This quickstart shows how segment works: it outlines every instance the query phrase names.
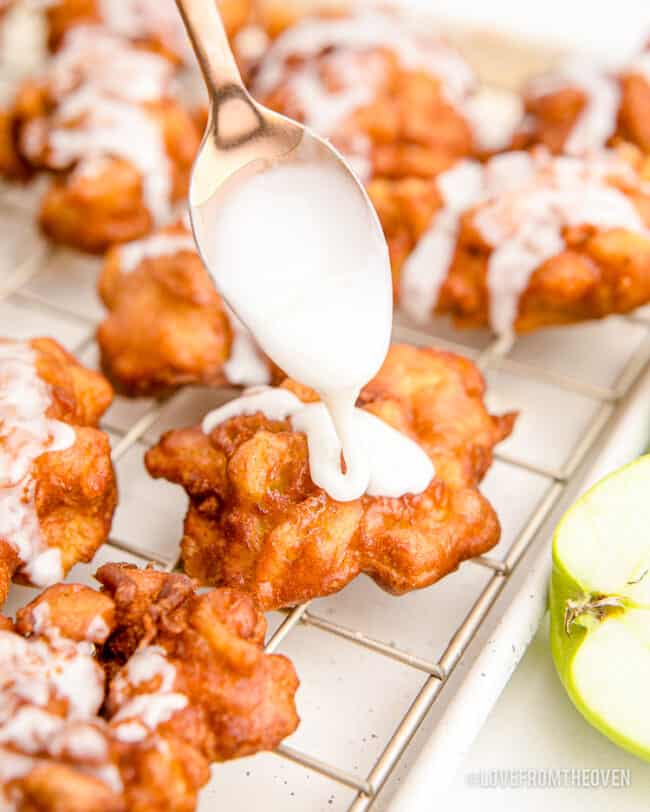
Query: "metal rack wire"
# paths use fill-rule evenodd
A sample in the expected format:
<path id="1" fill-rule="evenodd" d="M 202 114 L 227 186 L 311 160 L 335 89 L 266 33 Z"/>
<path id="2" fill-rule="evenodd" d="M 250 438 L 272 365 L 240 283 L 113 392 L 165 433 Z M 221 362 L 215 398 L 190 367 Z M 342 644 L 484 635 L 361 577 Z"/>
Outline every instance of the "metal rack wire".
<path id="1" fill-rule="evenodd" d="M 433 345 L 470 357 L 488 377 L 493 373 L 506 374 L 527 383 L 548 385 L 552 390 L 589 399 L 595 407 L 564 461 L 556 465 L 510 451 L 496 449 L 495 458 L 522 476 L 529 474 L 540 476 L 546 485 L 508 547 L 497 554 L 478 556 L 462 566 L 480 568 L 487 574 L 459 625 L 454 629 L 442 651 L 423 657 L 392 641 L 373 636 L 352 625 L 342 625 L 306 603 L 285 613 L 265 644 L 268 652 L 276 651 L 294 635 L 297 629 L 329 635 L 336 642 L 366 650 L 379 663 L 390 659 L 425 679 L 391 733 L 381 740 L 381 748 L 370 767 L 361 774 L 288 745 L 278 747 L 276 754 L 309 771 L 316 771 L 333 785 L 351 789 L 349 812 L 364 812 L 372 807 L 420 726 L 430 712 L 480 629 L 489 621 L 494 604 L 533 547 L 545 541 L 544 526 L 578 478 L 579 469 L 595 455 L 618 411 L 623 408 L 628 395 L 650 363 L 650 316 L 642 313 L 629 316 L 624 321 L 639 328 L 642 338 L 633 349 L 615 380 L 608 384 L 590 382 L 545 366 L 513 359 L 513 347 L 497 339 L 477 348 L 460 331 L 451 338 L 415 330 L 407 324 L 397 324 L 394 338 L 422 345 Z M 32 288 L 30 282 L 65 254 L 35 238 L 22 258 L 4 272 L 0 261 L 0 302 L 15 301 L 34 313 L 45 313 L 78 327 L 81 338 L 69 347 L 76 356 L 84 356 L 93 349 L 97 318 Z M 115 464 L 126 458 L 130 451 L 147 439 L 147 435 L 159 420 L 172 399 L 153 401 L 130 421 L 104 421 L 113 442 L 112 457 Z M 178 559 L 138 546 L 114 533 L 108 543 L 118 551 L 150 561 L 167 570 L 175 569 Z M 33 220 L 33 198 L 20 196 L 0 185 L 0 225 L 8 216 Z M 2 72 L 8 86 L 12 84 L 6 64 Z M 0 325 L 0 334 L 12 333 Z"/>
<path id="2" fill-rule="evenodd" d="M 487 619 L 496 600 L 539 535 L 540 530 L 565 493 L 578 469 L 597 448 L 611 421 L 632 387 L 650 363 L 650 321 L 641 314 L 627 317 L 627 322 L 643 328 L 643 337 L 613 385 L 597 385 L 508 357 L 512 348 L 502 341 L 496 340 L 479 350 L 459 342 L 445 340 L 401 326 L 396 328 L 396 337 L 420 344 L 435 344 L 471 357 L 486 374 L 497 370 L 527 381 L 542 382 L 556 389 L 591 399 L 596 405 L 588 425 L 577 440 L 563 465 L 554 467 L 498 451 L 495 457 L 520 471 L 542 475 L 550 483 L 511 545 L 501 556 L 479 556 L 464 565 L 485 568 L 491 575 L 440 655 L 429 658 L 417 656 L 391 642 L 370 636 L 360 630 L 342 625 L 312 610 L 307 603 L 287 612 L 266 643 L 267 652 L 275 651 L 298 626 L 323 632 L 346 644 L 362 647 L 378 658 L 389 658 L 426 676 L 425 681 L 391 736 L 383 742 L 383 749 L 366 775 L 360 777 L 353 772 L 285 745 L 278 748 L 277 754 L 357 793 L 348 809 L 352 812 L 361 812 L 371 807 L 412 738 L 438 698 L 480 627 Z M 25 306 L 73 322 L 83 329 L 83 336 L 72 349 L 78 355 L 88 352 L 94 341 L 95 319 L 54 302 L 30 289 L 29 282 L 57 256 L 57 250 L 36 240 L 26 256 L 0 280 L 0 303 L 11 298 Z M 112 455 L 115 464 L 141 441 L 159 418 L 168 401 L 160 400 L 153 403 L 126 428 L 111 424 L 107 426 L 114 440 Z M 121 537 L 111 537 L 110 544 L 119 550 L 143 557 L 143 551 Z M 14 218 L 20 214 L 21 205 L 0 198 L 0 221 L 10 213 Z M 177 562 L 152 553 L 148 558 L 166 569 L 173 569 Z M 25 218 L 33 216 L 24 210 Z"/>

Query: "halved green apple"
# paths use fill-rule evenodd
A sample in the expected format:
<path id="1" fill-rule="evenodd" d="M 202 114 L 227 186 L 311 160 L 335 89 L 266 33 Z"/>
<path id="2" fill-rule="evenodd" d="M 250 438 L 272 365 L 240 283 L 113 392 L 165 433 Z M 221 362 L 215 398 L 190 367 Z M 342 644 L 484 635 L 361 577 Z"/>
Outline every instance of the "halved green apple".
<path id="1" fill-rule="evenodd" d="M 608 476 L 583 495 L 565 515 L 556 529 L 553 546 L 553 568 L 550 588 L 551 648 L 557 671 L 573 703 L 590 723 L 615 743 L 646 760 L 650 760 L 650 456 L 645 456 Z"/>

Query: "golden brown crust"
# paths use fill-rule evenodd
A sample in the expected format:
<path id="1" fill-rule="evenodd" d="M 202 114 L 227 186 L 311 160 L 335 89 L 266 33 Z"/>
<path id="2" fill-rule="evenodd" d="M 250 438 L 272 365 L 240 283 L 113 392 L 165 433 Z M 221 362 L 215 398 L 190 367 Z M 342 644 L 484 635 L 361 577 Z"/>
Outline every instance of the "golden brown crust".
<path id="1" fill-rule="evenodd" d="M 39 608 L 47 604 L 46 623 L 54 623 L 62 636 L 76 642 L 87 641 L 102 645 L 115 625 L 115 607 L 113 601 L 106 595 L 84 585 L 60 583 L 50 587 L 16 613 L 16 631 L 24 637 L 41 634 L 43 630 L 39 622 Z M 99 617 L 103 624 L 96 623 Z"/>
<path id="2" fill-rule="evenodd" d="M 574 126 L 588 101 L 585 92 L 575 87 L 568 87 L 545 95 L 529 94 L 524 95 L 525 122 L 521 130 L 513 135 L 513 149 L 525 149 L 538 144 L 542 144 L 555 154 L 561 153 L 566 142 Z"/>
<path id="3" fill-rule="evenodd" d="M 647 78 L 634 73 L 628 74 L 621 75 L 621 91 L 622 95 L 618 119 L 619 134 L 623 139 L 638 145 L 645 153 L 650 153 L 650 82 Z"/>
<path id="4" fill-rule="evenodd" d="M 34 501 L 42 543 L 47 547 L 60 549 L 63 571 L 67 572 L 76 562 L 89 561 L 108 536 L 117 499 L 116 483 L 111 461 L 108 437 L 94 426 L 112 401 L 112 389 L 103 376 L 80 365 L 73 356 L 52 339 L 40 338 L 28 342 L 36 354 L 36 366 L 39 377 L 50 385 L 51 405 L 47 413 L 50 417 L 75 427 L 74 444 L 63 450 L 47 452 L 37 457 L 32 465 L 31 476 L 35 484 Z M 14 549 L 6 539 L 0 539 L 0 605 L 5 601 L 12 577 L 19 583 L 31 583 L 26 575 L 18 570 L 21 563 Z"/>
<path id="5" fill-rule="evenodd" d="M 521 333 L 553 325 L 563 325 L 628 312 L 650 301 L 650 240 L 643 234 L 621 229 L 606 230 L 586 226 L 563 229 L 562 236 L 567 248 L 539 266 L 530 277 L 520 298 L 514 330 Z M 430 313 L 452 316 L 456 327 L 489 327 L 488 263 L 496 247 L 485 240 L 476 226 L 476 217 L 484 203 L 465 210 L 461 217 L 454 256 Z M 403 265 L 444 205 L 435 181 L 409 178 L 399 181 L 376 179 L 369 184 L 368 192 L 376 208 L 386 236 L 391 258 L 395 299 L 399 304 Z M 615 152 L 622 165 L 632 169 L 632 180 L 611 179 L 610 185 L 620 189 L 635 206 L 646 225 L 650 225 L 650 198 L 645 187 L 650 174 L 650 161 L 632 146 L 620 144 Z M 531 154 L 542 155 L 538 149 Z"/>
<path id="6" fill-rule="evenodd" d="M 399 179 L 376 178 L 367 185 L 368 194 L 378 214 L 388 244 L 393 280 L 393 290 L 395 302 L 399 300 L 400 273 L 404 263 L 428 228 L 433 218 L 442 205 L 442 199 L 437 189 L 435 179 L 409 178 Z"/>
<path id="7" fill-rule="evenodd" d="M 94 812 L 98 810 L 105 812 L 128 812 L 122 798 L 118 797 L 100 780 L 62 763 L 41 764 L 31 770 L 28 775 L 13 785 L 12 792 L 19 793 L 20 803 L 18 807 L 19 812 Z"/>
<path id="8" fill-rule="evenodd" d="M 520 298 L 514 328 L 516 332 L 523 333 L 549 326 L 569 324 L 632 311 L 650 301 L 650 240 L 646 235 L 619 228 L 606 230 L 586 225 L 562 229 L 562 235 L 566 248 L 540 265 L 532 274 Z M 481 235 L 475 225 L 475 215 L 480 206 L 463 214 L 455 256 L 439 295 L 436 312 L 451 315 L 458 327 L 486 327 L 489 322 L 489 298 L 487 282 L 488 263 L 494 249 Z M 646 225 L 650 225 L 650 197 L 640 187 L 622 182 L 611 182 L 613 186 L 620 188 L 635 205 Z M 648 175 L 650 164 L 633 150 L 622 150 L 634 163 L 640 179 Z"/>
<path id="9" fill-rule="evenodd" d="M 292 80 L 301 73 L 318 77 L 324 88 L 334 96 L 346 82 L 345 75 L 348 70 L 357 82 L 366 82 L 373 92 L 372 100 L 356 109 L 331 132 L 325 133 L 345 155 L 358 156 L 358 145 L 363 144 L 364 178 L 431 178 L 448 168 L 459 158 L 473 154 L 474 140 L 471 125 L 450 101 L 442 80 L 430 73 L 407 67 L 389 47 L 374 47 L 362 52 L 349 51 L 334 43 L 316 55 L 305 57 L 298 53 L 289 60 L 282 80 L 260 99 L 264 104 L 292 118 L 306 121 L 306 111 L 293 89 Z M 344 60 L 345 68 L 340 74 L 335 63 L 338 56 Z M 321 17 L 328 19 L 335 15 L 324 13 Z"/>
<path id="10" fill-rule="evenodd" d="M 123 270 L 121 250 L 117 247 L 108 252 L 98 284 L 100 295 L 109 313 L 98 329 L 97 337 L 101 352 L 103 368 L 120 389 L 130 395 L 159 394 L 184 384 L 216 385 L 227 382 L 222 368 L 229 357 L 232 341 L 230 322 L 219 297 L 198 255 L 192 250 L 183 250 L 154 257 L 145 257 L 131 270 Z M 183 227 L 171 227 L 160 233 L 171 236 L 189 236 Z"/>
<path id="11" fill-rule="evenodd" d="M 499 540 L 499 524 L 493 510 L 476 488 L 491 462 L 492 447 L 511 432 L 515 415 L 493 418 L 484 410 L 482 378 L 470 362 L 447 353 L 398 345 L 392 347 L 380 374 L 362 391 L 359 404 L 420 443 L 433 461 L 437 472 L 426 492 L 397 499 L 369 497 L 346 503 L 335 502 L 310 479 L 305 435 L 292 432 L 288 421 L 271 421 L 260 415 L 231 418 L 206 437 L 199 428 L 167 432 L 145 457 L 150 474 L 182 484 L 190 498 L 182 545 L 184 568 L 202 583 L 234 586 L 251 592 L 266 609 L 290 605 L 337 591 L 363 571 L 395 595 L 431 584 L 458 566 L 462 560 L 488 550 Z M 284 383 L 300 397 L 307 400 L 314 394 L 288 380 Z"/>
<path id="12" fill-rule="evenodd" d="M 194 582 L 186 576 L 139 569 L 125 564 L 108 564 L 98 570 L 102 593 L 85 586 L 60 584 L 50 588 L 19 612 L 16 627 L 2 618 L 0 631 L 16 633 L 3 639 L 4 651 L 16 651 L 15 667 L 20 670 L 25 638 L 39 643 L 38 656 L 77 657 L 79 670 L 95 681 L 99 692 L 82 699 L 75 716 L 71 711 L 71 701 L 44 673 L 45 697 L 39 692 L 30 703 L 21 697 L 19 705 L 32 704 L 33 711 L 59 717 L 66 733 L 73 736 L 75 726 L 83 725 L 85 736 L 73 751 L 63 752 L 46 740 L 25 754 L 11 737 L 0 745 L 0 753 L 25 755 L 33 760 L 0 787 L 0 799 L 6 788 L 21 812 L 194 812 L 199 789 L 209 780 L 209 763 L 273 748 L 299 723 L 293 698 L 299 683 L 292 665 L 284 656 L 263 653 L 265 620 L 249 596 L 226 589 L 197 596 Z M 155 722 L 140 714 L 150 694 L 174 692 L 175 709 Z M 132 658 L 149 657 L 148 676 L 132 675 Z M 15 700 L 10 681 L 0 683 L 0 690 L 8 692 L 9 708 Z M 88 733 L 104 745 L 87 750 Z M 104 667 L 107 681 L 91 657 Z M 86 643 L 95 642 L 94 656 Z M 78 693 L 92 687 L 79 684 Z"/>
<path id="13" fill-rule="evenodd" d="M 37 338 L 30 341 L 30 345 L 37 353 L 37 367 L 39 376 L 51 387 L 52 404 L 48 415 L 73 425 L 96 427 L 100 419 L 112 402 L 113 392 L 111 385 L 101 374 L 80 364 L 74 356 L 53 339 L 47 338 Z"/>
<path id="14" fill-rule="evenodd" d="M 533 90 L 524 93 L 524 108 L 526 116 L 522 125 L 513 140 L 513 148 L 518 149 L 542 144 L 554 153 L 561 153 L 565 148 L 575 125 L 589 102 L 586 92 L 572 83 L 568 77 L 566 86 L 546 93 L 538 93 Z M 610 82 L 617 88 L 620 95 L 617 116 L 609 143 L 614 144 L 621 139 L 637 146 L 646 153 L 650 151 L 650 82 L 642 73 L 624 69 L 619 75 L 611 77 Z M 607 81 L 604 73 L 601 81 Z"/>
<path id="15" fill-rule="evenodd" d="M 101 19 L 97 0 L 54 0 L 54 2 L 48 2 L 45 7 L 45 18 L 47 30 L 47 43 L 50 50 L 54 51 L 59 48 L 68 30 L 78 25 L 99 23 Z"/>
<path id="16" fill-rule="evenodd" d="M 50 105 L 41 85 L 36 81 L 27 79 L 20 86 L 13 101 L 9 107 L 0 109 L 0 174 L 11 180 L 24 181 L 28 180 L 33 176 L 35 168 L 27 159 L 20 147 L 21 132 L 28 122 L 46 114 Z"/>
<path id="17" fill-rule="evenodd" d="M 116 604 L 117 628 L 101 654 L 109 669 L 127 660 L 139 645 L 160 645 L 177 669 L 177 685 L 190 699 L 190 707 L 200 706 L 210 735 L 202 745 L 210 761 L 222 761 L 273 748 L 297 726 L 298 722 L 293 699 L 298 683 L 293 667 L 284 656 L 264 654 L 262 647 L 267 624 L 250 596 L 228 589 L 216 590 L 201 596 L 194 594 L 195 583 L 186 576 L 143 571 L 124 565 L 109 564 L 100 568 L 96 576 Z M 177 734 L 185 739 L 183 711 L 174 718 Z M 117 695 L 109 690 L 107 709 L 109 716 L 114 709 Z"/>
<path id="18" fill-rule="evenodd" d="M 68 94 L 83 88 L 89 78 L 74 64 L 65 79 L 73 85 L 62 93 L 46 72 L 39 80 L 27 80 L 20 86 L 10 107 L 0 111 L 0 173 L 12 179 L 27 180 L 37 171 L 51 172 L 53 178 L 42 199 L 38 217 L 41 228 L 52 240 L 91 253 L 102 253 L 113 244 L 133 240 L 150 232 L 155 224 L 145 192 L 145 180 L 139 168 L 128 159 L 107 152 L 89 157 L 89 162 L 71 160 L 66 165 L 52 147 L 51 133 L 66 129 L 83 131 L 86 124 L 84 116 L 62 121 L 59 115 Z M 131 104 L 160 135 L 166 160 L 156 171 L 169 173 L 169 205 L 183 200 L 187 194 L 191 167 L 200 143 L 200 133 L 193 115 L 161 88 L 159 96 L 153 100 Z M 124 44 L 124 53 L 137 53 L 138 49 Z M 78 36 L 70 46 L 73 52 L 80 46 Z M 139 139 L 143 135 L 135 131 L 132 136 Z M 102 37 L 93 28 L 91 36 Z M 127 111 L 114 114 L 118 116 L 130 115 Z M 90 65 L 88 72 L 91 76 L 94 70 Z M 115 44 L 124 42 L 115 37 Z M 108 101 L 114 101 L 108 92 Z"/>
<path id="19" fill-rule="evenodd" d="M 91 253 L 102 253 L 112 245 L 136 239 L 150 232 L 155 224 L 145 200 L 142 174 L 128 161 L 107 157 L 99 170 L 87 175 L 73 170 L 55 178 L 43 198 L 39 215 L 39 222 L 44 232 L 54 241 Z M 199 143 L 199 134 L 192 116 L 175 101 L 167 100 L 147 105 L 147 111 L 161 129 L 171 170 L 171 202 L 179 202 L 187 195 L 190 171 Z"/>

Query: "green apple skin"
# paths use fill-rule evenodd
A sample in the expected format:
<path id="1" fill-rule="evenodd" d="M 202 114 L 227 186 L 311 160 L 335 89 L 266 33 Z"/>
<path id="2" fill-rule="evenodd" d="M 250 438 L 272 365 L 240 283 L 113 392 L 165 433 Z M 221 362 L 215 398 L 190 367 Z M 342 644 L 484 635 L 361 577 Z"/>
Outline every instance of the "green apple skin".
<path id="1" fill-rule="evenodd" d="M 576 656 L 590 633 L 600 623 L 608 623 L 608 619 L 600 620 L 590 616 L 582 616 L 573 623 L 570 635 L 565 631 L 565 613 L 567 601 L 584 599 L 590 592 L 569 572 L 560 558 L 558 547 L 565 521 L 571 512 L 582 509 L 585 497 L 596 496 L 598 489 L 606 488 L 611 479 L 624 476 L 627 470 L 641 463 L 648 469 L 646 500 L 650 500 L 650 454 L 615 472 L 599 482 L 570 508 L 560 522 L 554 534 L 552 571 L 549 596 L 551 652 L 557 672 L 571 701 L 587 722 L 620 747 L 645 761 L 650 761 L 650 747 L 643 746 L 614 727 L 601 715 L 586 704 L 574 678 L 573 666 Z M 633 509 L 633 505 L 621 505 L 619 520 L 623 521 L 626 507 Z M 650 611 L 648 611 L 648 624 L 650 627 Z"/>

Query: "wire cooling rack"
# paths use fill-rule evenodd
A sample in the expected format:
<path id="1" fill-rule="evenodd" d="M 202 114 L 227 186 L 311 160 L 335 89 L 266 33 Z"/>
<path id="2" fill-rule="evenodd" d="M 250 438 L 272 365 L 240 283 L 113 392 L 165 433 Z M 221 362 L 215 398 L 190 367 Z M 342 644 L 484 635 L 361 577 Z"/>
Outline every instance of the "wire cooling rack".
<path id="1" fill-rule="evenodd" d="M 468 667 L 495 616 L 494 605 L 533 550 L 547 542 L 547 524 L 560 505 L 579 484 L 580 471 L 593 459 L 650 361 L 650 312 L 639 311 L 631 316 L 533 334 L 508 345 L 483 331 L 457 332 L 442 320 L 425 333 L 396 319 L 395 339 L 445 348 L 472 358 L 486 376 L 491 411 L 521 410 L 514 435 L 497 449 L 494 464 L 481 488 L 496 508 L 503 526 L 502 541 L 487 555 L 470 560 L 433 587 L 398 598 L 385 595 L 366 578 L 359 578 L 339 594 L 269 616 L 268 651 L 280 651 L 292 657 L 302 681 L 298 702 L 302 722 L 297 732 L 275 752 L 219 765 L 201 797 L 200 809 L 250 812 L 262 796 L 267 810 L 346 810 L 389 809 L 391 792 L 384 787 L 424 720 L 434 721 L 458 686 L 453 677 Z M 100 261 L 47 245 L 33 225 L 39 193 L 38 185 L 25 189 L 0 185 L 0 333 L 17 339 L 50 334 L 90 367 L 99 362 L 94 334 L 103 312 L 94 290 Z M 121 496 L 111 535 L 91 565 L 76 566 L 68 580 L 92 582 L 92 572 L 106 560 L 126 560 L 171 570 L 176 566 L 186 499 L 180 488 L 149 478 L 142 463 L 143 453 L 166 428 L 194 424 L 210 409 L 232 395 L 233 390 L 187 388 L 165 400 L 117 398 L 102 423 L 110 438 Z M 15 585 L 9 598 L 9 613 L 32 598 L 31 590 Z"/>
<path id="2" fill-rule="evenodd" d="M 245 792 L 268 793 L 271 808 L 368 810 L 379 797 L 384 783 L 444 688 L 497 599 L 582 464 L 595 451 L 613 416 L 650 361 L 650 316 L 641 312 L 629 317 L 534 335 L 508 346 L 483 332 L 458 333 L 441 323 L 435 333 L 422 333 L 397 322 L 395 338 L 447 348 L 473 358 L 486 376 L 492 409 L 522 408 L 516 434 L 499 448 L 484 489 L 497 507 L 504 526 L 504 538 L 491 554 L 472 559 L 439 584 L 403 599 L 386 596 L 363 578 L 336 596 L 271 615 L 267 651 L 283 651 L 295 660 L 303 684 L 298 702 L 303 720 L 298 733 L 276 751 L 292 769 L 272 765 L 270 754 L 219 767 L 203 799 L 233 793 L 228 809 L 250 809 Z M 102 313 L 94 289 L 99 261 L 49 246 L 37 235 L 33 223 L 35 191 L 3 188 L 0 200 L 0 227 L 3 249 L 0 259 L 0 320 L 3 334 L 18 338 L 47 334 L 57 338 L 87 364 L 96 366 L 95 327 Z M 148 479 L 141 462 L 144 450 L 167 427 L 195 422 L 210 407 L 230 396 L 232 390 L 186 389 L 165 400 L 128 400 L 118 397 L 104 420 L 120 485 L 121 501 L 109 544 L 99 553 L 99 560 L 150 561 L 166 569 L 175 568 L 185 499 L 175 487 Z M 29 598 L 29 591 L 15 586 L 10 600 L 15 607 Z M 75 569 L 72 579 L 86 578 L 98 563 Z M 346 696 L 346 686 L 354 685 L 353 697 Z M 314 777 L 312 785 L 299 771 Z"/>

